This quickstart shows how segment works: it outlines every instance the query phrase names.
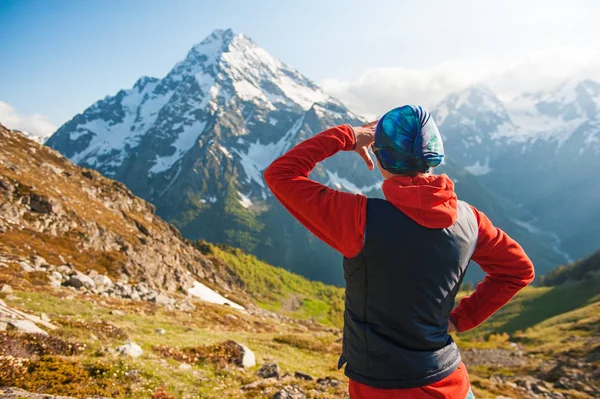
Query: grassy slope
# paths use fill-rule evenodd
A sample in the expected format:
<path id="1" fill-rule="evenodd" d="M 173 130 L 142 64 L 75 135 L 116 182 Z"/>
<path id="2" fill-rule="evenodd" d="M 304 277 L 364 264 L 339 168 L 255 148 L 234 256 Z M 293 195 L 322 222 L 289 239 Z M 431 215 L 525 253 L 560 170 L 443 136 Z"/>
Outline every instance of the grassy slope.
<path id="1" fill-rule="evenodd" d="M 182 371 L 179 363 L 154 351 L 154 345 L 168 345 L 178 348 L 212 344 L 232 339 L 247 345 L 255 352 L 259 365 L 270 359 L 276 360 L 284 372 L 303 371 L 319 377 L 330 376 L 344 381 L 343 373 L 335 368 L 340 350 L 339 334 L 319 327 L 248 315 L 230 308 L 197 302 L 197 310 L 188 314 L 176 311 L 170 312 L 149 303 L 76 296 L 69 300 L 70 290 L 51 291 L 45 288 L 15 284 L 4 277 L 0 281 L 23 287 L 15 293 L 18 299 L 9 302 L 12 306 L 38 314 L 44 312 L 62 327 L 52 334 L 87 346 L 81 355 L 50 357 L 56 370 L 34 375 L 25 383 L 15 384 L 31 390 L 77 395 L 100 393 L 116 397 L 148 398 L 157 387 L 164 385 L 176 398 L 267 397 L 261 390 L 241 391 L 240 386 L 258 379 L 253 373 L 258 367 L 246 371 L 233 367 L 221 369 L 207 363 L 192 364 L 192 370 Z M 470 368 L 475 392 L 479 398 L 494 398 L 499 392 L 489 383 L 491 375 L 499 372 L 509 375 L 526 375 L 534 372 L 543 359 L 568 353 L 572 356 L 587 355 L 592 348 L 587 347 L 585 338 L 598 336 L 600 323 L 599 288 L 600 278 L 580 283 L 555 287 L 529 287 L 518 294 L 516 298 L 478 329 L 455 336 L 461 351 L 473 348 L 510 348 L 508 340 L 518 342 L 524 350 L 537 356 L 527 366 L 513 369 L 501 369 L 479 366 Z M 340 325 L 343 290 L 308 280 L 279 268 L 272 267 L 243 252 L 210 246 L 210 254 L 228 263 L 244 281 L 250 295 L 259 299 L 263 307 L 290 315 L 319 320 L 329 324 Z M 145 353 L 139 359 L 128 359 L 102 352 L 100 348 L 113 348 L 130 340 L 141 345 Z M 104 370 L 102 376 L 86 376 L 52 387 L 46 379 L 60 380 L 71 375 L 65 370 L 68 362 L 74 362 L 76 370 Z M 314 397 L 346 398 L 345 387 L 316 392 L 314 383 L 293 380 L 287 383 L 299 384 Z M 103 336 L 102 332 L 89 327 L 90 322 L 103 320 L 121 329 L 127 337 Z M 124 310 L 124 315 L 111 314 L 110 309 Z M 164 335 L 155 334 L 158 327 L 167 331 Z M 126 373 L 136 369 L 135 378 Z M 500 334 L 509 331 L 510 337 Z"/>
<path id="2" fill-rule="evenodd" d="M 238 274 L 245 284 L 245 289 L 263 308 L 296 318 L 303 319 L 309 318 L 323 324 L 341 327 L 343 322 L 344 290 L 341 288 L 310 280 L 281 268 L 269 265 L 259 260 L 254 256 L 245 253 L 241 250 L 205 244 L 205 251 L 221 259 Z"/>
<path id="3" fill-rule="evenodd" d="M 469 337 L 490 335 L 488 334 L 505 332 L 512 334 L 518 331 L 523 331 L 558 315 L 578 309 L 600 301 L 600 275 L 585 281 L 553 287 L 527 287 L 518 293 L 515 298 L 483 324 L 474 330 L 460 334 Z M 460 297 L 466 294 L 461 292 Z"/>

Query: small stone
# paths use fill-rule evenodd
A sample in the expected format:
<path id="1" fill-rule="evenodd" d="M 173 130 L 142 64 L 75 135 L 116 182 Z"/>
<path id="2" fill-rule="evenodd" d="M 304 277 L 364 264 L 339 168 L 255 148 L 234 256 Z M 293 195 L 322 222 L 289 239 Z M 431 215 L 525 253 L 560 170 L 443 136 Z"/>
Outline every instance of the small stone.
<path id="1" fill-rule="evenodd" d="M 45 322 L 50 322 L 50 318 L 44 313 L 41 313 L 40 316 L 41 320 Z"/>
<path id="2" fill-rule="evenodd" d="M 179 370 L 186 371 L 188 371 L 192 369 L 192 366 L 189 364 L 185 363 L 181 363 L 179 366 Z"/>
<path id="3" fill-rule="evenodd" d="M 289 386 L 285 386 L 269 398 L 272 399 L 306 399 L 307 397 L 305 393 L 297 386 L 291 386 L 287 385 Z"/>
<path id="4" fill-rule="evenodd" d="M 155 334 L 156 333 L 160 335 L 163 335 L 167 332 L 164 329 L 160 328 L 159 328 L 155 330 Z"/>
<path id="5" fill-rule="evenodd" d="M 4 284 L 0 289 L 0 293 L 8 294 L 12 294 L 13 292 L 13 291 L 12 287 L 6 284 Z"/>
<path id="6" fill-rule="evenodd" d="M 35 270 L 35 268 L 28 263 L 23 261 L 19 262 L 20 265 L 22 270 L 25 272 L 34 272 Z"/>
<path id="7" fill-rule="evenodd" d="M 48 333 L 35 325 L 34 323 L 28 320 L 8 320 L 8 326 L 15 330 L 22 332 L 29 333 L 35 333 L 39 334 L 48 335 Z"/>
<path id="8" fill-rule="evenodd" d="M 295 378 L 309 381 L 313 381 L 314 379 L 314 377 L 306 373 L 305 373 L 297 371 L 294 374 Z"/>
<path id="9" fill-rule="evenodd" d="M 4 298 L 9 301 L 13 301 L 18 300 L 18 299 L 19 298 L 14 295 L 8 295 Z"/>
<path id="10" fill-rule="evenodd" d="M 60 272 L 56 271 L 52 271 L 49 275 L 49 279 L 54 280 L 58 280 L 56 281 L 62 282 L 63 278 L 63 276 Z"/>
<path id="11" fill-rule="evenodd" d="M 8 326 L 6 322 L 0 321 L 0 331 L 6 331 Z"/>
<path id="12" fill-rule="evenodd" d="M 277 363 L 273 361 L 263 365 L 258 371 L 257 373 L 259 377 L 264 378 L 275 378 L 280 379 L 281 377 L 281 372 L 279 367 Z"/>
<path id="13" fill-rule="evenodd" d="M 98 276 L 98 272 L 96 270 L 90 269 L 92 270 L 89 270 L 87 274 L 90 278 L 94 279 L 94 277 Z"/>
<path id="14" fill-rule="evenodd" d="M 40 267 L 48 264 L 48 263 L 43 257 L 36 255 L 32 257 L 32 260 L 33 264 L 36 268 L 40 268 Z"/>
<path id="15" fill-rule="evenodd" d="M 338 387 L 341 383 L 341 382 L 337 380 L 330 377 L 326 377 L 324 378 L 320 378 L 316 381 L 318 385 L 320 385 L 326 387 Z"/>
<path id="16" fill-rule="evenodd" d="M 256 359 L 254 354 L 249 348 L 245 346 L 240 344 L 240 345 L 244 351 L 242 362 L 242 367 L 247 368 L 254 367 L 256 364 Z"/>
<path id="17" fill-rule="evenodd" d="M 114 309 L 116 310 L 111 310 L 109 313 L 109 314 L 117 316 L 125 316 L 125 312 L 124 312 L 120 310 Z"/>
<path id="18" fill-rule="evenodd" d="M 65 264 L 57 267 L 57 271 L 64 275 L 68 275 L 66 276 L 72 275 L 73 271 L 72 267 L 67 264 Z"/>
<path id="19" fill-rule="evenodd" d="M 142 355 L 143 351 L 141 347 L 137 344 L 133 342 L 130 342 L 130 343 L 117 347 L 116 350 L 119 354 L 127 356 L 134 358 L 136 358 Z"/>

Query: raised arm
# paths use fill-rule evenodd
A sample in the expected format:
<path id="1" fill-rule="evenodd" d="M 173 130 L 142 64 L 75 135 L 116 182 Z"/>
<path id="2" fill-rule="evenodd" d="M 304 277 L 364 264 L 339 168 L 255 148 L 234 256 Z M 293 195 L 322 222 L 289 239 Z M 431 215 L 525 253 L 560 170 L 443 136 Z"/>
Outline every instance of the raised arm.
<path id="1" fill-rule="evenodd" d="M 452 311 L 450 319 L 457 331 L 465 331 L 476 327 L 502 307 L 515 296 L 517 292 L 532 282 L 535 276 L 533 264 L 519 244 L 502 231 L 493 225 L 487 216 L 473 207 L 474 212 L 477 218 L 479 227 L 479 234 L 477 246 L 472 258 L 487 274 L 482 282 L 478 284 L 474 292 L 461 300 L 456 308 Z"/>
<path id="2" fill-rule="evenodd" d="M 332 189 L 308 178 L 309 174 L 317 163 L 341 151 L 350 151 L 356 148 L 355 130 L 348 125 L 341 125 L 327 130 L 297 145 L 272 163 L 264 172 L 265 181 L 275 196 L 292 215 L 314 234 L 326 243 L 347 257 L 355 257 L 363 248 L 367 200 L 363 195 L 346 193 Z M 372 162 L 366 151 L 366 146 L 362 155 L 371 170 L 373 167 Z"/>

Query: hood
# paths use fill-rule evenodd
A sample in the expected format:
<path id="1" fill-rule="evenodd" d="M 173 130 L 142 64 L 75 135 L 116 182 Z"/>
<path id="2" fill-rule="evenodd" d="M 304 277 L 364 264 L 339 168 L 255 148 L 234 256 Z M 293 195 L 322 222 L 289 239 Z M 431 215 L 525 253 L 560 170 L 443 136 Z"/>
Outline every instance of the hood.
<path id="1" fill-rule="evenodd" d="M 445 174 L 440 175 L 418 176 L 398 176 L 385 180 L 382 187 L 386 200 L 390 202 L 413 220 L 423 226 L 429 228 L 447 228 L 454 224 L 457 218 L 457 197 L 454 191 L 454 182 Z"/>

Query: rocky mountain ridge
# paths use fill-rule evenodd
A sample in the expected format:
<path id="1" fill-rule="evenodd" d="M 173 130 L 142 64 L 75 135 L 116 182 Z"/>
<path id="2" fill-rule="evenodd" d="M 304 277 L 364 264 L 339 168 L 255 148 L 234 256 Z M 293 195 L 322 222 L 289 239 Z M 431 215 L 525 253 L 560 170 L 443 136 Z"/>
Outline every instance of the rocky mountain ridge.
<path id="1" fill-rule="evenodd" d="M 129 281 L 156 300 L 163 294 L 188 293 L 201 281 L 226 291 L 239 290 L 239 283 L 233 275 L 201 254 L 173 227 L 156 216 L 152 205 L 133 195 L 123 184 L 107 179 L 95 171 L 78 167 L 55 151 L 8 130 L 0 125 L 0 248 L 1 264 L 7 267 L 12 265 L 27 272 L 44 272 L 59 285 L 70 281 L 72 286 L 93 289 L 101 286 L 122 291 L 124 295 L 134 295 Z M 87 271 L 94 273 L 87 277 Z"/>

